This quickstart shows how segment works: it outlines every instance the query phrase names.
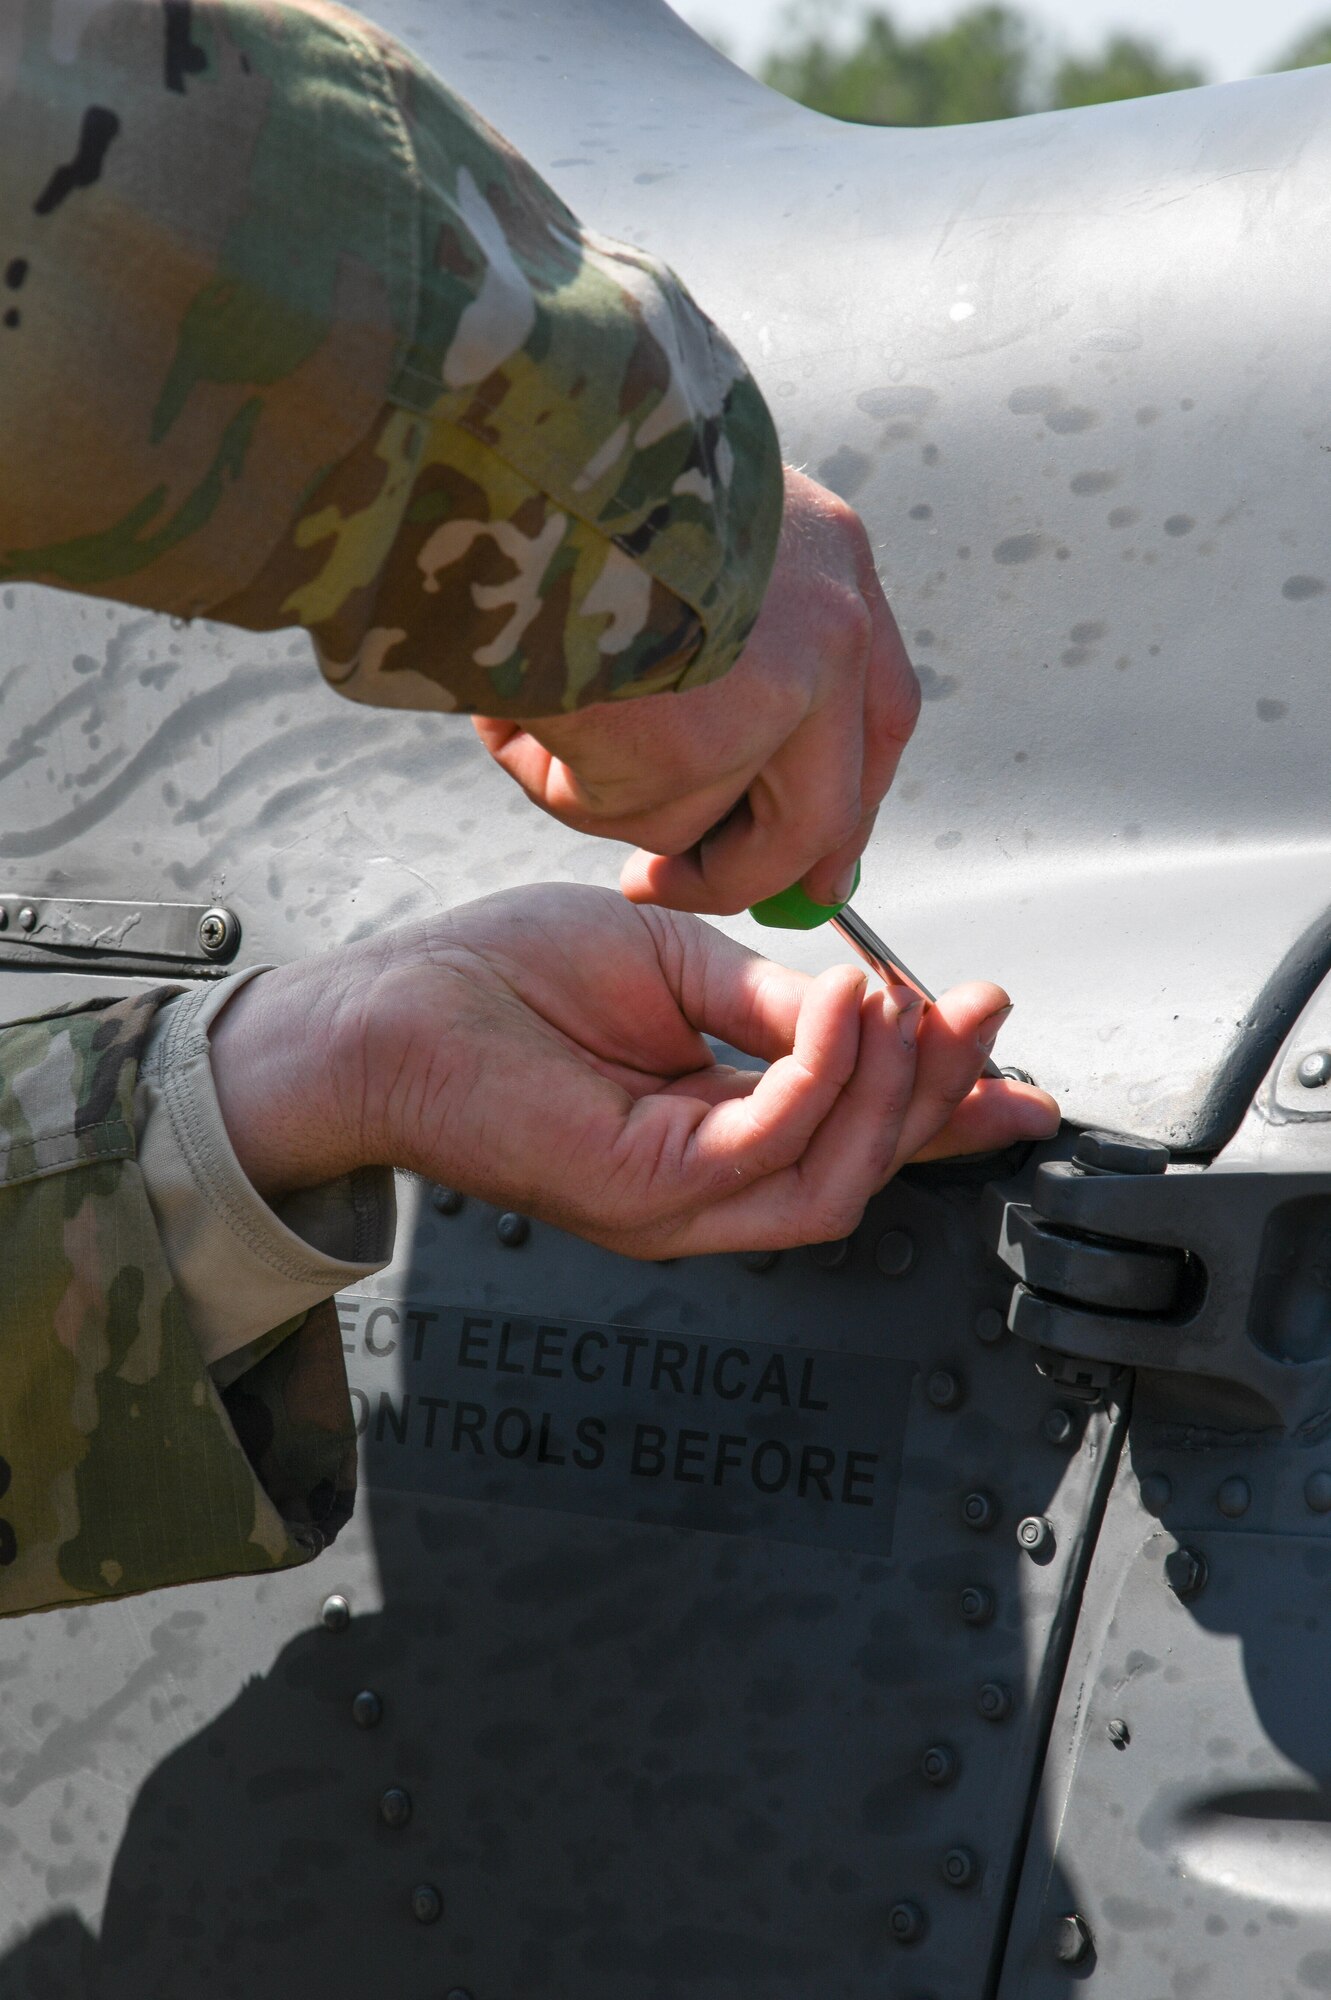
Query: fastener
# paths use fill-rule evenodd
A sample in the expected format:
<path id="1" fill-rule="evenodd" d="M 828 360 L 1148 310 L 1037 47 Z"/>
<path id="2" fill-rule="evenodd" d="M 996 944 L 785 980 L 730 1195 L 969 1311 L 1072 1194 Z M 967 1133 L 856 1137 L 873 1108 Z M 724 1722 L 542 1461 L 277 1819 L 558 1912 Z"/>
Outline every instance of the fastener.
<path id="1" fill-rule="evenodd" d="M 983 1586 L 971 1585 L 962 1590 L 960 1598 L 960 1609 L 963 1620 L 972 1626 L 981 1626 L 990 1623 L 995 1613 L 995 1600 L 992 1591 Z"/>
<path id="2" fill-rule="evenodd" d="M 1070 1442 L 1075 1430 L 1075 1420 L 1071 1412 L 1062 1406 L 1055 1406 L 1046 1412 L 1041 1423 L 1041 1433 L 1045 1440 L 1054 1445 L 1063 1446 Z"/>
<path id="3" fill-rule="evenodd" d="M 966 1495 L 962 1504 L 962 1517 L 966 1526 L 977 1531 L 985 1531 L 992 1527 L 998 1516 L 998 1506 L 993 1496 L 984 1490 L 975 1490 Z"/>
<path id="4" fill-rule="evenodd" d="M 349 1602 L 345 1596 L 340 1594 L 332 1594 L 325 1599 L 321 1609 L 321 1622 L 327 1630 L 336 1632 L 345 1629 L 349 1622 L 351 1614 Z"/>
<path id="5" fill-rule="evenodd" d="M 387 1788 L 380 1797 L 378 1810 L 381 1821 L 390 1828 L 399 1829 L 408 1824 L 412 1816 L 413 1804 L 409 1793 L 399 1785 Z"/>
<path id="6" fill-rule="evenodd" d="M 993 1306 L 982 1308 L 976 1315 L 974 1329 L 977 1339 L 986 1344 L 994 1344 L 1002 1339 L 1006 1330 L 1006 1321 L 1003 1312 Z"/>
<path id="7" fill-rule="evenodd" d="M 898 1278 L 907 1274 L 914 1264 L 916 1253 L 914 1240 L 908 1231 L 898 1229 L 885 1232 L 875 1247 L 875 1263 L 882 1274 L 889 1277 Z"/>
<path id="8" fill-rule="evenodd" d="M 1199 1594 L 1205 1586 L 1209 1574 L 1205 1556 L 1184 1547 L 1176 1547 L 1166 1556 L 1164 1566 L 1165 1580 L 1173 1592 L 1183 1600 Z"/>
<path id="9" fill-rule="evenodd" d="M 1107 1735 L 1116 1748 L 1122 1750 L 1130 1744 L 1131 1738 L 1129 1726 L 1124 1719 L 1115 1717 L 1109 1720 L 1106 1725 Z"/>
<path id="10" fill-rule="evenodd" d="M 1031 1515 L 1022 1519 L 1017 1527 L 1017 1539 L 1020 1546 L 1031 1556 L 1044 1556 L 1053 1552 L 1055 1539 L 1053 1526 L 1047 1517 Z"/>
<path id="11" fill-rule="evenodd" d="M 977 1692 L 977 1709 L 982 1718 L 992 1722 L 1002 1721 L 1011 1713 L 1013 1702 L 1012 1690 L 1004 1684 L 991 1681 L 983 1684 Z"/>
<path id="12" fill-rule="evenodd" d="M 1319 1513 L 1331 1512 L 1331 1472 L 1321 1470 L 1311 1473 L 1305 1483 L 1304 1491 L 1306 1503 L 1310 1510 Z"/>
<path id="13" fill-rule="evenodd" d="M 431 1197 L 432 1205 L 437 1212 L 446 1216 L 453 1216 L 460 1212 L 464 1204 L 464 1198 L 460 1191 L 441 1185 L 435 1187 Z"/>
<path id="14" fill-rule="evenodd" d="M 978 1873 L 978 1863 L 971 1849 L 959 1846 L 948 1851 L 943 1858 L 941 1871 L 944 1880 L 950 1887 L 965 1888 L 973 1885 Z"/>
<path id="15" fill-rule="evenodd" d="M 915 1944 L 923 1938 L 927 1929 L 927 1917 L 922 1908 L 914 1902 L 904 1900 L 892 1905 L 888 1915 L 888 1925 L 892 1937 L 900 1944 Z"/>
<path id="16" fill-rule="evenodd" d="M 204 955 L 212 959 L 223 959 L 232 955 L 240 942 L 240 925 L 234 914 L 223 906 L 217 906 L 205 912 L 199 922 L 197 933 L 199 945 Z"/>
<path id="17" fill-rule="evenodd" d="M 809 1246 L 809 1255 L 812 1262 L 820 1269 L 831 1270 L 839 1268 L 847 1259 L 851 1246 L 851 1238 L 842 1238 Z"/>
<path id="18" fill-rule="evenodd" d="M 30 905 L 25 905 L 20 908 L 18 915 L 18 922 L 23 931 L 30 932 L 35 928 L 38 920 L 35 908 Z"/>
<path id="19" fill-rule="evenodd" d="M 1143 1508 L 1158 1517 L 1170 1503 L 1173 1493 L 1172 1481 L 1166 1474 L 1156 1472 L 1143 1475 L 1140 1481 L 1139 1491 Z"/>
<path id="20" fill-rule="evenodd" d="M 375 1727 L 382 1720 L 383 1708 L 382 1699 L 377 1692 L 367 1689 L 357 1693 L 353 1700 L 352 1707 L 353 1719 L 358 1726 L 364 1729 Z"/>
<path id="21" fill-rule="evenodd" d="M 949 1411 L 957 1408 L 962 1400 L 963 1390 L 960 1379 L 948 1369 L 937 1369 L 929 1375 L 926 1385 L 926 1393 L 931 1405 L 942 1411 Z"/>
<path id="22" fill-rule="evenodd" d="M 1236 1519 L 1245 1515 L 1251 1503 L 1252 1493 L 1248 1481 L 1241 1476 L 1235 1475 L 1225 1479 L 1217 1490 L 1216 1503 L 1219 1510 L 1226 1518 Z"/>
<path id="23" fill-rule="evenodd" d="M 411 1909 L 413 1917 L 422 1924 L 430 1924 L 439 1920 L 443 1912 L 443 1897 L 433 1884 L 421 1883 L 414 1888 L 411 1895 Z"/>
<path id="24" fill-rule="evenodd" d="M 474 2000 L 469 1989 L 455 1988 L 449 1990 L 444 2000 Z"/>
<path id="25" fill-rule="evenodd" d="M 955 1779 L 959 1767 L 957 1755 L 948 1745 L 936 1744 L 926 1749 L 921 1760 L 920 1769 L 925 1781 L 936 1787 L 948 1785 Z"/>
<path id="26" fill-rule="evenodd" d="M 1323 1087 L 1331 1080 L 1331 1051 L 1317 1051 L 1304 1056 L 1297 1066 L 1297 1079 L 1305 1088 L 1312 1089 Z"/>
<path id="27" fill-rule="evenodd" d="M 779 1252 L 772 1250 L 760 1250 L 741 1254 L 740 1261 L 744 1268 L 752 1272 L 761 1274 L 773 1268 L 778 1261 Z"/>
<path id="28" fill-rule="evenodd" d="M 526 1241 L 530 1232 L 530 1224 L 526 1217 L 514 1212 L 505 1212 L 499 1216 L 496 1226 L 497 1233 L 500 1243 L 505 1247 L 514 1248 L 522 1246 Z"/>
<path id="29" fill-rule="evenodd" d="M 1057 1961 L 1065 1965 L 1077 1965 L 1084 1961 L 1092 1949 L 1093 1940 L 1089 1925 L 1078 1913 L 1070 1913 L 1061 1917 L 1055 1926 L 1054 1939 L 1054 1954 Z"/>

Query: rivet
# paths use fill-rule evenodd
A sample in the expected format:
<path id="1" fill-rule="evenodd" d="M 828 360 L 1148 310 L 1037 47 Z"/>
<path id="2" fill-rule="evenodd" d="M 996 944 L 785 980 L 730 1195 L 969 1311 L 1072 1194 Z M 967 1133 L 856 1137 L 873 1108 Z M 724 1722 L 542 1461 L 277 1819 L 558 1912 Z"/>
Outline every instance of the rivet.
<path id="1" fill-rule="evenodd" d="M 995 1612 L 995 1600 L 992 1591 L 981 1585 L 972 1585 L 964 1588 L 960 1596 L 960 1608 L 963 1621 L 974 1626 L 983 1626 L 991 1622 Z"/>
<path id="2" fill-rule="evenodd" d="M 916 1248 L 912 1236 L 905 1230 L 896 1229 L 885 1232 L 875 1247 L 875 1262 L 881 1274 L 894 1278 L 900 1278 L 907 1274 L 915 1263 Z"/>
<path id="3" fill-rule="evenodd" d="M 962 1517 L 966 1526 L 977 1531 L 987 1530 L 993 1526 L 998 1514 L 997 1504 L 992 1495 L 982 1490 L 975 1490 L 966 1495 L 962 1504 Z"/>
<path id="4" fill-rule="evenodd" d="M 932 1405 L 941 1411 L 952 1411 L 962 1402 L 963 1388 L 960 1379 L 948 1369 L 937 1369 L 929 1375 L 926 1385 L 927 1398 Z"/>
<path id="5" fill-rule="evenodd" d="M 1047 1517 L 1031 1515 L 1022 1519 L 1017 1527 L 1017 1539 L 1020 1547 L 1033 1556 L 1043 1556 L 1052 1552 L 1055 1540 L 1053 1527 Z"/>
<path id="6" fill-rule="evenodd" d="M 444 2000 L 473 2000 L 473 1996 L 468 1989 L 455 1988 L 449 1990 Z"/>
<path id="7" fill-rule="evenodd" d="M 950 1850 L 944 1855 L 941 1867 L 942 1878 L 949 1886 L 960 1889 L 972 1886 L 978 1874 L 978 1864 L 974 1853 L 967 1848 L 959 1846 Z"/>
<path id="8" fill-rule="evenodd" d="M 525 1243 L 529 1235 L 530 1225 L 526 1217 L 513 1212 L 507 1212 L 500 1215 L 497 1221 L 496 1228 L 499 1241 L 504 1247 L 513 1248 L 519 1247 Z"/>
<path id="9" fill-rule="evenodd" d="M 1107 1734 L 1110 1740 L 1116 1748 L 1121 1750 L 1127 1747 L 1131 1740 L 1129 1725 L 1124 1719 L 1115 1717 L 1109 1720 L 1106 1725 Z"/>
<path id="10" fill-rule="evenodd" d="M 453 1216 L 460 1212 L 464 1204 L 464 1196 L 457 1190 L 441 1185 L 434 1188 L 431 1198 L 434 1209 L 443 1216 Z"/>
<path id="11" fill-rule="evenodd" d="M 837 1240 L 811 1245 L 808 1253 L 812 1262 L 820 1269 L 831 1270 L 839 1268 L 846 1260 L 850 1252 L 851 1242 L 850 1237 Z"/>
<path id="12" fill-rule="evenodd" d="M 991 1681 L 981 1685 L 977 1695 L 977 1709 L 982 1718 L 991 1722 L 999 1722 L 1006 1719 L 1012 1710 L 1013 1698 L 1011 1689 L 1002 1683 Z"/>
<path id="13" fill-rule="evenodd" d="M 351 1614 L 349 1602 L 345 1596 L 340 1594 L 332 1594 L 325 1599 L 321 1609 L 321 1622 L 327 1630 L 335 1632 L 344 1630 L 349 1623 Z"/>
<path id="14" fill-rule="evenodd" d="M 1079 1914 L 1069 1913 L 1058 1919 L 1054 1932 L 1054 1956 L 1059 1964 L 1074 1965 L 1082 1963 L 1088 1955 L 1092 1947 L 1092 1936 L 1089 1926 Z"/>
<path id="15" fill-rule="evenodd" d="M 753 1273 L 763 1273 L 773 1268 L 778 1262 L 779 1252 L 772 1250 L 759 1250 L 741 1254 L 739 1261 L 744 1268 Z"/>
<path id="16" fill-rule="evenodd" d="M 1204 1589 L 1208 1578 L 1208 1566 L 1203 1555 L 1184 1547 L 1176 1547 L 1166 1556 L 1164 1567 L 1165 1580 L 1172 1591 L 1182 1599 L 1194 1597 Z"/>
<path id="17" fill-rule="evenodd" d="M 407 1825 L 412 1816 L 413 1807 L 410 1794 L 399 1785 L 387 1788 L 380 1797 L 378 1809 L 381 1821 L 390 1828 L 398 1829 Z"/>
<path id="18" fill-rule="evenodd" d="M 411 1912 L 416 1921 L 423 1924 L 430 1924 L 439 1920 L 443 1912 L 443 1897 L 433 1884 L 421 1883 L 414 1888 L 411 1895 Z"/>
<path id="19" fill-rule="evenodd" d="M 936 1744 L 928 1747 L 922 1756 L 920 1766 L 921 1774 L 930 1785 L 940 1787 L 948 1785 L 955 1779 L 958 1769 L 958 1760 L 955 1752 L 948 1745 Z"/>
<path id="20" fill-rule="evenodd" d="M 1246 1513 L 1251 1503 L 1252 1493 L 1248 1481 L 1240 1475 L 1234 1475 L 1223 1480 L 1217 1491 L 1216 1502 L 1219 1511 L 1228 1518 L 1237 1519 Z"/>
<path id="21" fill-rule="evenodd" d="M 1055 1406 L 1046 1412 L 1041 1423 L 1041 1433 L 1046 1441 L 1057 1446 L 1066 1445 L 1072 1439 L 1076 1426 L 1072 1413 L 1063 1406 Z"/>
<path id="22" fill-rule="evenodd" d="M 1157 1472 L 1145 1474 L 1141 1479 L 1139 1489 L 1142 1506 L 1151 1514 L 1160 1516 L 1173 1498 L 1172 1480 L 1165 1474 Z"/>
<path id="23" fill-rule="evenodd" d="M 18 915 L 18 921 L 22 930 L 29 933 L 35 928 L 38 920 L 35 908 L 30 905 L 25 905 L 20 908 Z"/>
<path id="24" fill-rule="evenodd" d="M 977 1313 L 974 1325 L 975 1336 L 984 1344 L 994 1344 L 1002 1339 L 1006 1331 L 1005 1315 L 997 1307 L 985 1307 Z"/>
<path id="25" fill-rule="evenodd" d="M 0 906 L 0 932 L 4 931 L 8 926 L 9 918 L 8 911 L 2 906 Z"/>
<path id="26" fill-rule="evenodd" d="M 1297 1066 L 1297 1079 L 1305 1088 L 1312 1089 L 1323 1087 L 1331 1080 L 1331 1051 L 1317 1051 L 1304 1056 Z"/>
<path id="27" fill-rule="evenodd" d="M 914 1902 L 903 1900 L 893 1905 L 888 1914 L 888 1927 L 895 1941 L 904 1945 L 915 1944 L 923 1938 L 927 1929 L 927 1917 L 922 1908 Z"/>
<path id="28" fill-rule="evenodd" d="M 375 1727 L 381 1721 L 383 1712 L 383 1702 L 379 1694 L 372 1690 L 366 1689 L 357 1693 L 353 1700 L 352 1707 L 353 1719 L 358 1726 L 364 1729 Z"/>
<path id="29" fill-rule="evenodd" d="M 1319 1513 L 1331 1513 L 1331 1472 L 1321 1470 L 1311 1473 L 1305 1483 L 1304 1491 L 1306 1503 L 1310 1510 Z"/>

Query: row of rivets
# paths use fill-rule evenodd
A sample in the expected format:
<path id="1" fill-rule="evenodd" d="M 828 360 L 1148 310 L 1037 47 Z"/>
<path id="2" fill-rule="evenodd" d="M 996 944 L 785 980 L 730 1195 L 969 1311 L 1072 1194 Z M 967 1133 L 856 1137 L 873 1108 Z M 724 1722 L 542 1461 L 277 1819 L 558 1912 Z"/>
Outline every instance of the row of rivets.
<path id="1" fill-rule="evenodd" d="M 1230 1519 L 1242 1518 L 1251 1505 L 1253 1496 L 1249 1481 L 1241 1475 L 1231 1475 L 1222 1481 L 1216 1491 L 1215 1503 L 1220 1513 Z M 1161 1514 L 1173 1497 L 1172 1481 L 1164 1473 L 1148 1473 L 1141 1478 L 1139 1489 L 1142 1505 L 1155 1516 Z M 1304 1499 L 1309 1510 L 1321 1514 L 1331 1512 L 1331 1471 L 1319 1470 L 1309 1475 L 1304 1484 Z"/>
<path id="2" fill-rule="evenodd" d="M 38 919 L 37 912 L 31 905 L 23 905 L 18 912 L 18 921 L 20 928 L 26 932 L 30 932 L 36 927 Z M 9 920 L 8 911 L 0 906 L 0 931 L 7 929 Z"/>

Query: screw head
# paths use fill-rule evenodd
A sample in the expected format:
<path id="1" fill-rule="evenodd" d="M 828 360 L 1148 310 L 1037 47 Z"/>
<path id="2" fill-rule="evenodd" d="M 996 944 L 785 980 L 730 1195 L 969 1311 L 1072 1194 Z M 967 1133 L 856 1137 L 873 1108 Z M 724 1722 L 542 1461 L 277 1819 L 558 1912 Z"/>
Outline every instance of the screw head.
<path id="1" fill-rule="evenodd" d="M 1055 1541 L 1054 1530 L 1047 1517 L 1033 1515 L 1023 1518 L 1017 1526 L 1017 1539 L 1020 1547 L 1033 1556 L 1045 1556 L 1053 1552 Z"/>
<path id="2" fill-rule="evenodd" d="M 464 1204 L 464 1196 L 457 1190 L 441 1185 L 435 1187 L 431 1195 L 432 1206 L 440 1215 L 453 1216 L 460 1212 Z"/>
<path id="3" fill-rule="evenodd" d="M 944 1855 L 941 1867 L 942 1878 L 949 1886 L 960 1889 L 971 1886 L 976 1879 L 978 1872 L 978 1864 L 974 1853 L 967 1848 L 959 1846 L 950 1850 Z"/>
<path id="4" fill-rule="evenodd" d="M 30 932 L 36 927 L 38 919 L 36 909 L 30 905 L 25 905 L 20 908 L 18 915 L 18 921 L 21 929 L 25 932 Z"/>
<path id="5" fill-rule="evenodd" d="M 1089 1129 L 1078 1136 L 1072 1155 L 1075 1164 L 1091 1171 L 1141 1175 L 1164 1174 L 1169 1161 L 1169 1149 L 1161 1143 L 1136 1136 Z"/>
<path id="6" fill-rule="evenodd" d="M 1209 1574 L 1205 1557 L 1195 1551 L 1178 1546 L 1166 1556 L 1164 1566 L 1165 1580 L 1172 1591 L 1183 1600 L 1198 1595 L 1205 1586 Z"/>
<path id="7" fill-rule="evenodd" d="M 991 1722 L 999 1722 L 1006 1719 L 1011 1712 L 1013 1704 L 1012 1690 L 1004 1684 L 991 1681 L 985 1683 L 979 1688 L 977 1696 L 977 1709 L 982 1718 Z"/>
<path id="8" fill-rule="evenodd" d="M 972 1585 L 964 1588 L 960 1596 L 960 1608 L 963 1621 L 974 1626 L 983 1626 L 991 1622 L 995 1612 L 995 1600 L 992 1591 L 981 1585 Z"/>
<path id="9" fill-rule="evenodd" d="M 962 1505 L 962 1517 L 965 1525 L 973 1530 L 980 1532 L 990 1529 L 994 1524 L 998 1515 L 997 1503 L 992 1495 L 982 1490 L 975 1490 L 965 1495 Z"/>
<path id="10" fill-rule="evenodd" d="M 423 1883 L 417 1885 L 411 1892 L 411 1912 L 416 1921 L 423 1924 L 431 1924 L 438 1921 L 443 1913 L 443 1897 L 433 1884 Z"/>
<path id="11" fill-rule="evenodd" d="M 1055 1406 L 1046 1412 L 1041 1423 L 1041 1434 L 1047 1442 L 1062 1447 L 1072 1441 L 1076 1426 L 1073 1414 L 1063 1406 Z"/>
<path id="12" fill-rule="evenodd" d="M 958 1407 L 963 1397 L 962 1383 L 956 1375 L 945 1369 L 937 1369 L 929 1375 L 926 1385 L 927 1398 L 932 1405 L 941 1411 L 950 1411 Z"/>
<path id="13" fill-rule="evenodd" d="M 1303 1057 L 1297 1067 L 1298 1082 L 1307 1089 L 1323 1088 L 1331 1079 L 1331 1051 L 1316 1051 Z"/>
<path id="14" fill-rule="evenodd" d="M 927 1918 L 922 1908 L 912 1901 L 903 1900 L 893 1905 L 888 1913 L 888 1926 L 894 1941 L 904 1945 L 916 1944 L 923 1938 L 927 1929 Z"/>
<path id="15" fill-rule="evenodd" d="M 198 925 L 198 940 L 202 953 L 211 960 L 228 959 L 238 947 L 241 931 L 239 922 L 231 911 L 221 906 L 217 906 L 205 912 Z"/>
<path id="16" fill-rule="evenodd" d="M 847 1259 L 851 1246 L 850 1237 L 809 1246 L 808 1253 L 811 1261 L 820 1269 L 831 1270 L 839 1268 Z"/>
<path id="17" fill-rule="evenodd" d="M 1251 1503 L 1252 1493 L 1248 1481 L 1241 1476 L 1235 1475 L 1225 1479 L 1217 1490 L 1216 1503 L 1219 1510 L 1226 1518 L 1236 1519 L 1245 1515 Z"/>
<path id="18" fill-rule="evenodd" d="M 375 1691 L 367 1689 L 357 1693 L 353 1700 L 352 1707 L 353 1720 L 361 1729 L 368 1729 L 378 1725 L 383 1716 L 383 1704 L 381 1696 Z"/>
<path id="19" fill-rule="evenodd" d="M 1006 1321 L 1003 1312 L 995 1307 L 990 1306 L 981 1309 L 976 1315 L 974 1329 L 976 1336 L 981 1342 L 991 1345 L 1001 1341 L 1006 1331 Z"/>
<path id="20" fill-rule="evenodd" d="M 1331 1472 L 1320 1470 L 1309 1475 L 1304 1488 L 1305 1500 L 1309 1509 L 1317 1513 L 1331 1513 Z"/>
<path id="21" fill-rule="evenodd" d="M 1091 1951 L 1093 1941 L 1089 1926 L 1079 1914 L 1069 1913 L 1059 1918 L 1054 1931 L 1054 1956 L 1059 1964 L 1074 1965 L 1082 1963 Z"/>
<path id="22" fill-rule="evenodd" d="M 940 1787 L 950 1784 L 956 1777 L 959 1767 L 957 1755 L 951 1747 L 943 1744 L 935 1744 L 928 1747 L 922 1756 L 920 1766 L 921 1774 L 930 1785 Z"/>
<path id="23" fill-rule="evenodd" d="M 1114 1717 L 1107 1722 L 1106 1728 L 1109 1739 L 1117 1749 L 1122 1750 L 1130 1745 L 1131 1735 L 1129 1726 L 1125 1719 Z"/>
<path id="24" fill-rule="evenodd" d="M 739 1260 L 742 1266 L 750 1272 L 761 1274 L 773 1268 L 778 1262 L 779 1252 L 771 1249 L 742 1253 Z"/>
<path id="25" fill-rule="evenodd" d="M 341 1594 L 332 1594 L 325 1599 L 320 1614 L 322 1624 L 329 1631 L 336 1632 L 344 1630 L 349 1623 L 351 1614 L 350 1606 L 346 1597 Z"/>
<path id="26" fill-rule="evenodd" d="M 915 1262 L 916 1248 L 913 1237 L 906 1230 L 895 1229 L 885 1232 L 875 1247 L 875 1262 L 879 1271 L 884 1275 L 893 1278 L 903 1277 L 909 1272 Z"/>
<path id="27" fill-rule="evenodd" d="M 526 1217 L 513 1212 L 507 1212 L 500 1215 L 497 1221 L 496 1228 L 499 1241 L 504 1247 L 513 1248 L 521 1247 L 526 1241 L 530 1232 L 530 1224 Z"/>
<path id="28" fill-rule="evenodd" d="M 385 1790 L 380 1797 L 378 1809 L 381 1821 L 390 1828 L 399 1829 L 407 1825 L 412 1817 L 413 1803 L 410 1794 L 401 1786 L 393 1786 Z"/>

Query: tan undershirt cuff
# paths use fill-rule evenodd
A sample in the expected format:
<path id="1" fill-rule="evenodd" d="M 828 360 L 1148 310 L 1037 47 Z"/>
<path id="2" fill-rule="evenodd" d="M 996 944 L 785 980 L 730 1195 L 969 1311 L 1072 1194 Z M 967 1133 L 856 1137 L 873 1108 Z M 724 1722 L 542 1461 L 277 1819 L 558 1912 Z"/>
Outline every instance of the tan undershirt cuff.
<path id="1" fill-rule="evenodd" d="M 392 1173 L 386 1168 L 367 1168 L 286 1197 L 272 1207 L 255 1192 L 237 1160 L 222 1118 L 212 1077 L 209 1037 L 211 1025 L 240 986 L 269 968 L 258 966 L 179 996 L 161 1007 L 141 1064 L 135 1102 L 138 1160 L 165 1255 L 206 1364 L 212 1365 L 346 1286 L 383 1268 L 391 1257 L 396 1220 Z"/>

